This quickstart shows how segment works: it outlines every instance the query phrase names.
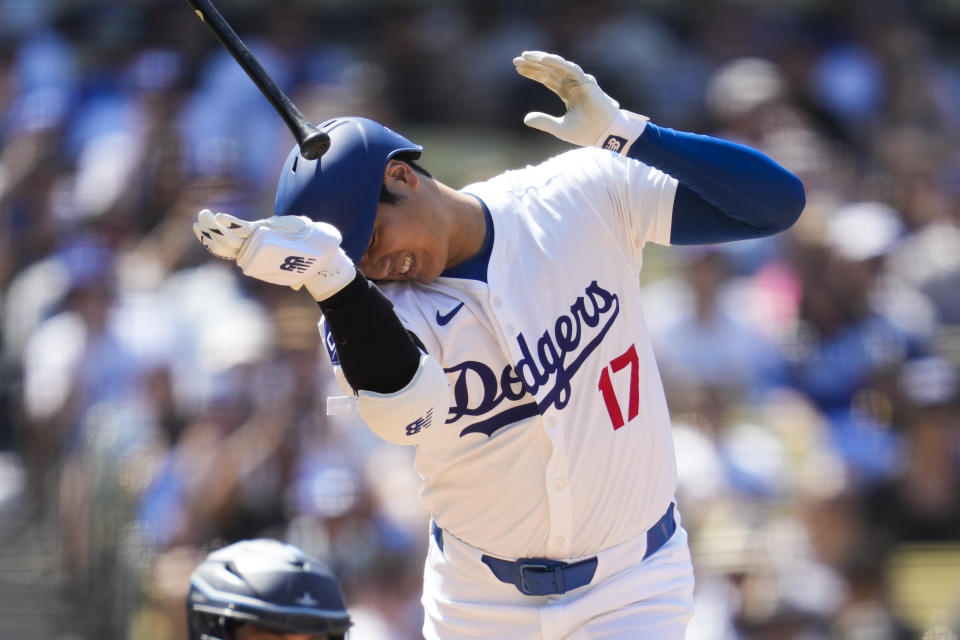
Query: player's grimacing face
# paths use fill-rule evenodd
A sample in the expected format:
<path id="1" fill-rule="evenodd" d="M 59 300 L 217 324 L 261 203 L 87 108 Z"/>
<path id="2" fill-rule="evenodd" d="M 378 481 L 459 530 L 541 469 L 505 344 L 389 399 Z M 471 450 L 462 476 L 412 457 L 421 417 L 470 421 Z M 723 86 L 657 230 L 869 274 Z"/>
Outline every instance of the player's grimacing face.
<path id="1" fill-rule="evenodd" d="M 414 199 L 402 199 L 395 204 L 379 203 L 370 244 L 357 266 L 366 277 L 375 280 L 413 280 L 425 283 L 433 282 L 447 266 L 449 241 L 441 235 L 442 225 L 432 224 L 428 216 L 418 209 Z"/>

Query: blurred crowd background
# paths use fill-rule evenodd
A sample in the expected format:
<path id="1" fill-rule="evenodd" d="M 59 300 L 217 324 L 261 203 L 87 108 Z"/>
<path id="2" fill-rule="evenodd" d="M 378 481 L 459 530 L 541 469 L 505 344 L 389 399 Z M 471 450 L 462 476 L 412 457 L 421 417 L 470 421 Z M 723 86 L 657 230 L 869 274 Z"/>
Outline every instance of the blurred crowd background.
<path id="1" fill-rule="evenodd" d="M 219 0 L 220 8 L 274 76 L 314 122 L 349 113 L 373 117 L 426 146 L 421 164 L 455 187 L 561 152 L 563 144 L 521 125 L 527 110 L 562 111 L 549 91 L 516 75 L 510 60 L 525 48 L 556 52 L 583 65 L 621 105 L 666 126 L 743 141 L 766 152 L 804 179 L 809 204 L 797 226 L 775 238 L 714 247 L 648 248 L 642 286 L 675 424 L 683 523 L 690 532 L 698 582 L 691 640 L 957 638 L 960 630 L 960 7 L 954 0 L 449 0 Z M 203 251 L 190 230 L 198 209 L 209 208 L 253 219 L 271 215 L 277 173 L 293 141 L 268 104 L 182 1 L 0 0 L 0 636 L 62 640 L 183 640 L 186 578 L 205 551 L 252 535 L 286 539 L 327 561 L 341 577 L 361 640 L 419 638 L 419 584 L 428 533 L 408 450 L 383 444 L 352 417 L 325 415 L 325 398 L 338 393 L 316 331 L 318 311 L 306 295 L 251 281 Z"/>

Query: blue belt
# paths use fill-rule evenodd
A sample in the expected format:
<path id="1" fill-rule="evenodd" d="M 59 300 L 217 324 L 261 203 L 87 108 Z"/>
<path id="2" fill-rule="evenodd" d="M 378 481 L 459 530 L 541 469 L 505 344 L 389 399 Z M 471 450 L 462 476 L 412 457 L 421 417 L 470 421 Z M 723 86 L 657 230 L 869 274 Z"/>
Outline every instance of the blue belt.
<path id="1" fill-rule="evenodd" d="M 526 595 L 540 596 L 562 594 L 587 584 L 592 580 L 599 560 L 595 557 L 571 563 L 543 558 L 522 558 L 511 561 L 484 555 L 480 558 L 501 582 L 514 585 L 522 593 Z M 647 547 L 643 560 L 653 554 L 667 542 L 676 530 L 676 522 L 674 516 L 674 505 L 671 503 L 664 515 L 647 532 Z M 440 550 L 443 550 L 442 530 L 433 522 L 432 532 Z"/>

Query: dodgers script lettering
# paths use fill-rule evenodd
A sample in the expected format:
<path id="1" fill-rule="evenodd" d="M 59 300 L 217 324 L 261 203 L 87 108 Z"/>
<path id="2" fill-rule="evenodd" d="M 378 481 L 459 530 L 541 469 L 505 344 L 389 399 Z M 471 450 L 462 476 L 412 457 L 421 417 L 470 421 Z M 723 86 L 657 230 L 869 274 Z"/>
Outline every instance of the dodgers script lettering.
<path id="1" fill-rule="evenodd" d="M 502 427 L 543 412 L 551 406 L 561 410 L 568 404 L 571 394 L 571 380 L 590 354 L 598 347 L 619 313 L 619 297 L 593 281 L 569 308 L 569 314 L 563 314 L 533 342 L 522 331 L 516 338 L 521 357 L 514 365 L 508 365 L 498 374 L 483 362 L 468 361 L 446 368 L 446 373 L 456 376 L 452 384 L 454 404 L 449 410 L 446 424 L 453 424 L 465 416 L 472 417 L 487 416 L 462 430 L 461 437 L 470 433 L 483 433 L 489 436 Z M 504 401 L 515 402 L 529 396 L 530 401 L 493 413 Z"/>

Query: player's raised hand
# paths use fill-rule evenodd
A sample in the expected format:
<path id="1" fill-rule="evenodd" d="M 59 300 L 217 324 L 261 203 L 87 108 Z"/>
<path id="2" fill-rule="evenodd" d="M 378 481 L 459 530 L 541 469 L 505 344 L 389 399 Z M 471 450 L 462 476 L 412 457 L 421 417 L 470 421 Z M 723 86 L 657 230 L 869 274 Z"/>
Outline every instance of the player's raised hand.
<path id="1" fill-rule="evenodd" d="M 585 73 L 580 66 L 557 55 L 536 51 L 526 51 L 513 60 L 518 74 L 541 83 L 558 95 L 566 106 L 566 113 L 558 117 L 539 112 L 527 113 L 523 122 L 531 127 L 544 131 L 568 142 L 582 146 L 591 146 L 602 142 L 601 138 L 613 122 L 619 111 L 619 103 L 602 91 L 593 76 Z"/>

